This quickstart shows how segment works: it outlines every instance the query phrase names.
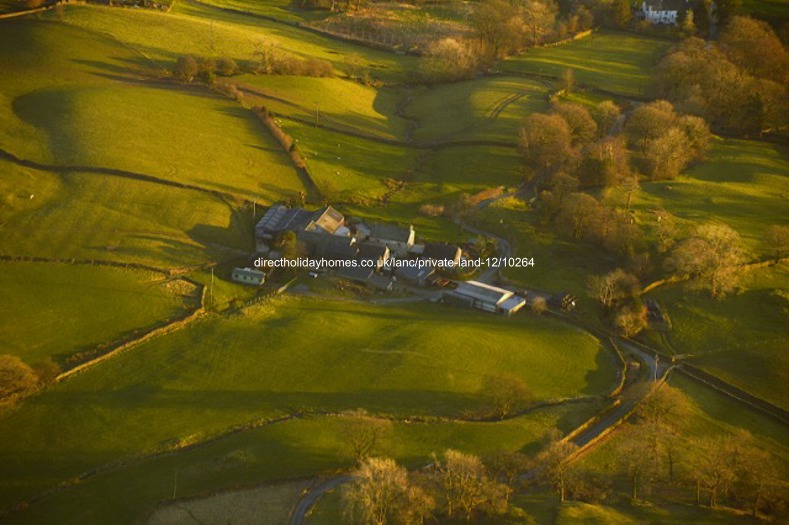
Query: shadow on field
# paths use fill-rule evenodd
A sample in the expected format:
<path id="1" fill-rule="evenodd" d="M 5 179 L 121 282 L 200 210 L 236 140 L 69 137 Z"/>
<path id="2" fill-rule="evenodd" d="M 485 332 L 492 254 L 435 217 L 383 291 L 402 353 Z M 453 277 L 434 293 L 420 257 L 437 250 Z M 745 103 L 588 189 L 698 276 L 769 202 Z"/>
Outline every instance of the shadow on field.
<path id="1" fill-rule="evenodd" d="M 617 376 L 615 371 L 617 364 L 610 350 L 601 344 L 601 346 L 595 358 L 595 368 L 589 370 L 585 375 L 586 386 L 580 393 L 590 395 L 596 395 L 606 393 L 612 390 L 616 385 Z"/>

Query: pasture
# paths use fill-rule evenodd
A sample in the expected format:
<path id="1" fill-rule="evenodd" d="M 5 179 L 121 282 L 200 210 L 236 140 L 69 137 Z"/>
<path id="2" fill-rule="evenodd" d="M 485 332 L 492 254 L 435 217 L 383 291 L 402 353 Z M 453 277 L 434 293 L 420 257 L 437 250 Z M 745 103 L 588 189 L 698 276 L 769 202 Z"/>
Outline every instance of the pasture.
<path id="1" fill-rule="evenodd" d="M 406 133 L 407 122 L 397 114 L 397 107 L 403 97 L 402 90 L 391 88 L 376 89 L 348 79 L 249 75 L 240 75 L 231 79 L 242 89 L 249 88 L 252 99 L 278 114 L 335 129 L 391 140 L 404 140 Z"/>
<path id="2" fill-rule="evenodd" d="M 204 192 L 157 185 L 128 178 L 89 173 L 72 173 L 61 175 L 16 166 L 4 161 L 0 161 L 6 175 L 0 181 L 0 189 L 11 206 L 3 210 L 0 240 L 0 252 L 7 255 L 107 260 L 141 263 L 157 266 L 172 267 L 188 266 L 235 257 L 252 249 L 251 212 Z"/>
<path id="3" fill-rule="evenodd" d="M 646 97 L 650 81 L 651 69 L 672 44 L 671 40 L 635 34 L 601 30 L 587 37 L 554 47 L 547 47 L 528 50 L 519 56 L 503 61 L 500 67 L 502 71 L 530 75 L 538 75 L 556 79 L 561 78 L 567 69 L 572 69 L 576 81 L 585 86 L 592 87 L 618 95 L 627 96 Z"/>
<path id="4" fill-rule="evenodd" d="M 686 227 L 705 222 L 724 222 L 740 234 L 754 258 L 758 258 L 760 249 L 759 244 L 767 227 L 774 224 L 780 224 L 786 213 L 786 203 L 789 198 L 789 153 L 783 146 L 762 142 L 731 139 L 714 139 L 706 161 L 691 168 L 676 180 L 644 183 L 633 199 L 633 208 L 637 210 L 642 222 L 651 221 L 651 212 L 659 207 L 673 213 Z"/>
<path id="5" fill-rule="evenodd" d="M 690 362 L 755 395 L 766 399 L 784 408 L 789 408 L 785 386 L 789 380 L 789 357 L 783 349 L 789 348 L 789 336 L 786 330 L 786 320 L 789 313 L 789 298 L 786 293 L 789 286 L 789 273 L 785 265 L 752 271 L 746 278 L 744 291 L 719 302 L 701 293 L 687 293 L 680 284 L 655 291 L 649 295 L 666 305 L 673 329 L 667 333 L 668 346 L 666 350 L 679 354 L 692 356 Z"/>
<path id="6" fill-rule="evenodd" d="M 550 85 L 546 82 L 514 77 L 490 77 L 419 89 L 413 93 L 413 101 L 406 109 L 408 114 L 420 123 L 414 134 L 416 141 L 425 142 L 435 141 L 448 142 L 455 140 L 493 140 L 514 144 L 518 143 L 518 132 L 523 118 L 531 113 L 543 111 L 547 108 L 547 93 Z"/>
<path id="7" fill-rule="evenodd" d="M 193 287 L 179 282 L 168 282 L 158 273 L 117 268 L 59 264 L 2 262 L 0 266 L 0 332 L 3 338 L 3 352 L 18 356 L 30 364 L 49 357 L 62 364 L 74 353 L 94 350 L 97 346 L 138 330 L 151 327 L 198 303 Z"/>
<path id="8" fill-rule="evenodd" d="M 48 389 L 0 420 L 0 456 L 5 466 L 1 489 L 3 506 L 30 496 L 49 486 L 106 463 L 200 441 L 231 426 L 293 413 L 319 413 L 361 409 L 397 417 L 434 416 L 456 417 L 482 409 L 489 402 L 479 393 L 484 375 L 507 372 L 522 376 L 537 400 L 603 394 L 615 385 L 616 373 L 613 359 L 591 336 L 557 322 L 524 315 L 510 320 L 434 305 L 376 306 L 358 303 L 285 298 L 248 309 L 238 316 L 201 320 L 180 331 L 150 341 Z M 430 429 L 431 438 L 393 440 L 391 447 L 399 455 L 406 453 L 410 442 L 425 447 L 442 435 Z M 295 451 L 306 445 L 293 434 L 281 444 Z M 288 477 L 309 473 L 307 464 L 292 471 Z M 17 443 L 26 442 L 25 453 L 21 455 Z M 288 466 L 301 462 L 294 456 Z"/>
<path id="9" fill-rule="evenodd" d="M 153 511 L 157 503 L 171 499 L 177 471 L 177 498 L 193 498 L 212 494 L 219 486 L 227 489 L 257 486 L 261 483 L 278 483 L 285 479 L 313 476 L 317 472 L 332 473 L 352 466 L 353 460 L 347 441 L 348 427 L 355 422 L 352 417 L 314 416 L 265 425 L 173 453 L 136 460 L 85 479 L 11 516 L 9 523 L 20 524 L 56 521 L 64 525 L 88 522 L 138 523 Z M 418 468 L 430 461 L 431 454 L 451 447 L 478 454 L 491 454 L 499 450 L 538 450 L 547 431 L 556 426 L 566 429 L 579 424 L 600 407 L 593 404 L 573 404 L 543 409 L 517 418 L 495 423 L 443 422 L 417 423 L 391 422 L 375 449 L 377 453 L 392 456 L 410 468 Z M 277 491 L 277 485 L 272 485 L 272 492 Z"/>

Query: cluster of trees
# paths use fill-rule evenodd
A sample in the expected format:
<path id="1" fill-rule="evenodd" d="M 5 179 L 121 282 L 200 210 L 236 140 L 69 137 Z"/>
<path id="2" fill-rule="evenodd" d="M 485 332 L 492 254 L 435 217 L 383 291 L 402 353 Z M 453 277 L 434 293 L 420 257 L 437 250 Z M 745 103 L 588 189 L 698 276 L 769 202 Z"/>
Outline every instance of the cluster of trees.
<path id="1" fill-rule="evenodd" d="M 786 89 L 789 82 L 789 53 L 767 23 L 744 17 L 733 17 L 724 28 L 717 42 L 707 42 L 698 38 L 688 38 L 666 55 L 657 66 L 654 75 L 654 85 L 657 95 L 674 102 L 681 111 L 704 117 L 713 128 L 722 132 L 743 135 L 760 135 L 767 132 L 785 131 L 789 122 L 789 94 Z"/>
<path id="2" fill-rule="evenodd" d="M 421 470 L 410 472 L 390 459 L 358 455 L 358 466 L 343 494 L 347 518 L 351 523 L 383 525 L 390 524 L 420 524 L 428 522 L 503 522 L 514 516 L 510 504 L 511 494 L 534 487 L 551 486 L 561 501 L 574 500 L 597 504 L 622 498 L 632 501 L 645 501 L 665 496 L 675 501 L 684 492 L 687 499 L 714 507 L 722 503 L 757 514 L 778 514 L 784 509 L 786 486 L 775 458 L 759 448 L 747 432 L 730 435 L 697 436 L 685 426 L 693 411 L 686 397 L 667 383 L 645 383 L 629 393 L 641 399 L 635 411 L 618 435 L 611 460 L 600 463 L 576 462 L 578 448 L 555 428 L 546 434 L 541 451 L 533 456 L 517 452 L 501 452 L 483 458 L 449 449 Z M 629 296 L 631 283 L 625 277 L 618 293 L 612 293 L 610 298 Z M 627 487 L 626 495 L 616 492 L 614 486 Z M 353 436 L 378 434 L 352 432 Z"/>
<path id="3" fill-rule="evenodd" d="M 441 457 L 435 457 L 432 465 L 425 470 L 411 473 L 390 458 L 366 458 L 352 474 L 354 479 L 345 490 L 343 495 L 346 507 L 346 514 L 351 523 L 376 525 L 397 524 L 422 524 L 435 517 L 472 523 L 480 515 L 495 516 L 507 512 L 510 489 L 507 485 L 497 481 L 479 457 L 448 449 Z"/>
<path id="4" fill-rule="evenodd" d="M 528 115 L 523 121 L 519 142 L 527 171 L 543 183 L 538 199 L 542 223 L 552 223 L 560 234 L 576 241 L 591 242 L 614 254 L 625 256 L 633 267 L 646 272 L 650 267 L 644 232 L 630 213 L 631 196 L 638 190 L 640 179 L 657 180 L 674 178 L 691 163 L 702 159 L 709 145 L 710 133 L 702 118 L 678 114 L 669 102 L 660 100 L 638 106 L 625 116 L 613 102 L 604 101 L 590 111 L 583 106 L 555 100 L 549 113 Z M 578 189 L 599 186 L 609 189 L 619 187 L 627 196 L 627 204 L 623 209 L 606 200 L 607 190 L 600 199 Z M 643 307 L 631 305 L 631 318 L 642 315 Z M 668 221 L 660 224 L 661 231 L 667 229 Z"/>
<path id="5" fill-rule="evenodd" d="M 654 234 L 660 244 L 658 248 L 665 253 L 662 266 L 674 275 L 687 281 L 689 288 L 708 291 L 712 297 L 719 299 L 734 291 L 740 286 L 745 269 L 746 252 L 739 234 L 727 225 L 716 223 L 698 225 L 683 237 L 674 217 L 666 211 L 659 211 L 657 215 L 654 228 Z M 604 275 L 592 276 L 588 282 L 589 295 L 601 304 L 611 316 L 615 328 L 626 337 L 632 337 L 647 327 L 647 310 L 640 299 L 641 285 L 638 276 L 623 269 L 618 268 Z M 789 227 L 773 226 L 767 230 L 764 243 L 767 254 L 776 261 L 780 259 L 789 245 Z M 640 268 L 642 275 L 645 269 Z"/>
<path id="6" fill-rule="evenodd" d="M 758 512 L 773 513 L 784 504 L 785 487 L 775 460 L 771 455 L 757 447 L 751 435 L 744 431 L 732 436 L 707 436 L 698 438 L 688 437 L 684 426 L 691 409 L 687 400 L 680 392 L 666 384 L 656 386 L 639 406 L 635 416 L 627 425 L 617 451 L 619 473 L 629 481 L 632 500 L 645 499 L 649 493 L 655 494 L 663 488 L 668 493 L 676 493 L 677 488 L 690 489 L 697 504 L 705 503 L 714 508 L 723 500 L 730 506 L 749 510 L 755 516 Z"/>
<path id="7" fill-rule="evenodd" d="M 178 57 L 173 73 L 175 77 L 184 82 L 191 82 L 197 79 L 207 83 L 212 84 L 216 76 L 231 76 L 239 73 L 239 67 L 233 59 L 225 57 L 221 57 L 217 59 L 210 57 L 204 57 L 189 55 Z"/>
<path id="8" fill-rule="evenodd" d="M 590 277 L 588 283 L 590 296 L 597 300 L 610 312 L 615 312 L 614 323 L 617 329 L 626 337 L 632 337 L 641 331 L 647 324 L 646 309 L 639 297 L 641 293 L 641 283 L 636 276 L 622 269 L 618 268 L 608 274 Z"/>
<path id="9" fill-rule="evenodd" d="M 216 58 L 187 55 L 179 57 L 173 69 L 173 75 L 181 81 L 188 82 L 199 80 L 208 84 L 213 84 L 216 76 L 231 76 L 245 72 L 268 75 L 287 75 L 321 77 L 330 77 L 333 73 L 333 68 L 329 62 L 315 58 L 303 59 L 280 50 L 274 42 L 268 41 L 260 41 L 257 46 L 252 60 L 240 66 L 233 59 L 225 57 Z"/>
<path id="10" fill-rule="evenodd" d="M 23 362 L 19 357 L 11 355 L 0 355 L 0 402 L 12 402 L 17 399 L 33 392 L 43 385 L 52 382 L 61 370 L 51 359 L 45 359 L 32 367 Z"/>

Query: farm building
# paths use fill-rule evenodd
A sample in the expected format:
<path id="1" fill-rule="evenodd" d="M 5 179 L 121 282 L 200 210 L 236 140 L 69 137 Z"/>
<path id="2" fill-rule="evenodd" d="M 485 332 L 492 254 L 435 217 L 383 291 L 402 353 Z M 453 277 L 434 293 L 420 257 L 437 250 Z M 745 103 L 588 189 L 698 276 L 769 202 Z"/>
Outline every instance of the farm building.
<path id="1" fill-rule="evenodd" d="M 511 291 L 475 281 L 460 282 L 456 289 L 444 293 L 444 298 L 447 302 L 471 308 L 477 308 L 489 312 L 503 314 L 509 316 L 516 312 L 525 305 L 525 300 Z"/>
<path id="2" fill-rule="evenodd" d="M 367 242 L 388 247 L 393 254 L 402 257 L 406 256 L 414 244 L 415 236 L 415 232 L 412 225 L 406 228 L 390 224 L 376 223 L 371 226 Z"/>
<path id="3" fill-rule="evenodd" d="M 297 238 L 306 251 L 305 255 L 315 258 L 323 258 L 333 260 L 350 260 L 355 259 L 358 253 L 358 246 L 353 238 L 325 234 L 312 231 L 303 231 L 297 233 Z"/>
<path id="4" fill-rule="evenodd" d="M 255 230 L 256 239 L 271 240 L 278 234 L 285 231 L 304 232 L 327 234 L 343 233 L 347 236 L 348 230 L 344 227 L 345 217 L 330 205 L 313 212 L 308 211 L 301 208 L 289 208 L 283 205 L 275 205 L 270 207 L 256 225 Z"/>
<path id="5" fill-rule="evenodd" d="M 265 281 L 265 273 L 259 270 L 247 267 L 243 268 L 233 268 L 231 279 L 235 282 L 248 285 L 261 286 Z"/>
<path id="6" fill-rule="evenodd" d="M 441 243 L 425 243 L 422 258 L 429 259 L 436 261 L 446 261 L 443 265 L 448 266 L 456 267 L 459 265 L 462 253 L 460 248 L 456 245 L 453 245 Z"/>
<path id="7" fill-rule="evenodd" d="M 394 272 L 396 277 L 406 282 L 406 283 L 418 286 L 426 286 L 431 283 L 435 278 L 435 269 L 431 267 L 405 266 L 401 267 L 397 267 Z"/>
<path id="8" fill-rule="evenodd" d="M 390 251 L 388 247 L 369 243 L 361 243 L 359 246 L 359 250 L 358 254 L 360 260 L 372 261 L 372 267 L 377 271 L 381 269 L 390 259 Z"/>

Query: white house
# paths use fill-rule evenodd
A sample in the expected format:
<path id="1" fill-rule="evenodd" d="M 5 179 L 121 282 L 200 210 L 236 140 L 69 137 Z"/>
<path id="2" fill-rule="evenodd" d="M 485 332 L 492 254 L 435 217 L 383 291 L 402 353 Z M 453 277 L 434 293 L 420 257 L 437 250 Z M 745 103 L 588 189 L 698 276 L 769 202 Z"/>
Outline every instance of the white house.
<path id="1" fill-rule="evenodd" d="M 644 19 L 653 24 L 661 24 L 676 25 L 678 20 L 678 14 L 684 10 L 689 10 L 693 8 L 693 4 L 688 0 L 643 0 L 641 7 L 641 15 Z"/>

